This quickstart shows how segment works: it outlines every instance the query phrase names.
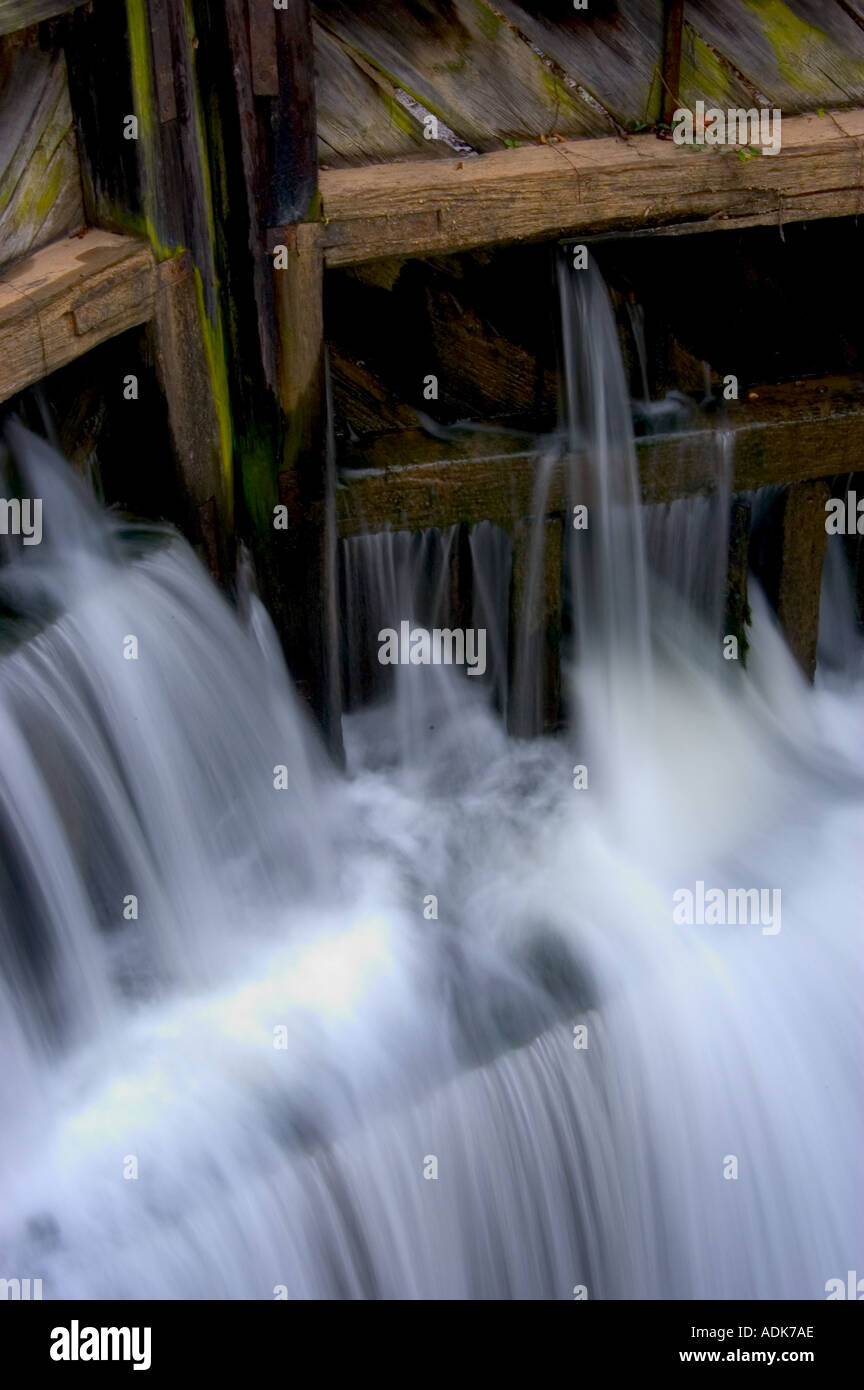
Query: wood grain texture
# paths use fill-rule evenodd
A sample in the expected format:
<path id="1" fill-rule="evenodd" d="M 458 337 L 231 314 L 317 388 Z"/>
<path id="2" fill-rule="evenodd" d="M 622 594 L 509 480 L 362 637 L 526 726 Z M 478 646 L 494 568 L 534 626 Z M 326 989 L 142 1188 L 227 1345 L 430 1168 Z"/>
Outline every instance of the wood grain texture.
<path id="1" fill-rule="evenodd" d="M 864 210 L 864 109 L 849 112 L 795 117 L 783 123 L 782 150 L 776 155 L 758 155 L 742 163 L 729 148 L 690 149 L 647 135 L 580 141 L 494 153 L 472 159 L 452 159 L 330 171 L 320 177 L 325 216 L 325 256 L 328 265 L 349 264 L 385 256 L 414 256 L 522 240 L 668 226 L 694 220 L 711 229 L 845 215 Z"/>
<path id="2" fill-rule="evenodd" d="M 174 455 L 182 465 L 182 487 L 199 521 L 197 539 L 203 547 L 210 571 L 218 577 L 226 573 L 229 536 L 225 525 L 223 491 L 224 487 L 218 447 L 219 423 L 201 330 L 200 313 L 191 259 L 187 252 L 160 263 L 150 334 L 158 381 L 166 402 L 170 436 Z"/>
<path id="3" fill-rule="evenodd" d="M 416 0 L 410 5 L 394 6 L 391 0 L 365 0 L 361 6 L 344 0 L 322 0 L 313 8 L 317 24 L 338 37 L 362 61 L 370 65 L 418 100 L 476 150 L 500 149 L 506 140 L 533 139 L 555 133 L 574 136 L 607 133 L 608 121 L 562 82 L 496 12 L 497 6 L 478 0 Z"/>
<path id="4" fill-rule="evenodd" d="M 152 318 L 157 281 L 153 254 L 145 242 L 94 229 L 82 237 L 57 242 L 0 271 L 0 400 L 7 399 L 98 344 Z"/>
<path id="5" fill-rule="evenodd" d="M 864 31 L 842 5 L 829 0 L 725 0 L 687 0 L 687 19 L 694 29 L 745 76 L 755 91 L 786 115 L 820 108 L 859 105 L 864 99 Z"/>
<path id="6" fill-rule="evenodd" d="M 80 174 L 64 57 L 61 52 L 48 53 L 30 45 L 13 48 L 0 59 L 0 265 L 15 260 L 83 226 L 84 216 Z"/>
<path id="7" fill-rule="evenodd" d="M 642 123 L 651 124 L 659 120 L 662 88 L 659 76 L 662 62 L 664 23 L 662 0 L 622 0 L 593 8 L 590 2 L 585 11 L 575 11 L 572 4 L 545 0 L 497 0 L 497 7 L 510 23 L 582 86 L 627 130 Z"/>
<path id="8" fill-rule="evenodd" d="M 524 436 L 478 433 L 443 442 L 414 431 L 387 434 L 365 452 L 370 467 L 357 473 L 343 472 L 337 499 L 340 534 L 348 536 L 390 527 L 409 530 L 486 520 L 505 524 L 531 513 L 537 451 L 526 447 Z M 760 387 L 756 400 L 732 404 L 722 425 L 733 433 L 734 491 L 745 492 L 773 484 L 826 478 L 858 469 L 864 448 L 864 382 L 856 378 L 829 378 L 776 387 Z M 654 503 L 712 491 L 717 484 L 711 461 L 716 457 L 717 427 L 637 440 L 643 502 Z M 563 462 L 552 474 L 548 514 L 562 515 L 566 507 Z"/>
<path id="9" fill-rule="evenodd" d="M 391 159 L 448 157 L 453 151 L 444 142 L 424 139 L 423 126 L 395 99 L 396 86 L 368 64 L 358 62 L 356 53 L 317 23 L 314 27 L 314 42 L 317 77 L 317 124 L 319 164 L 324 167 L 339 167 L 380 162 Z"/>
<path id="10" fill-rule="evenodd" d="M 67 12 L 83 1 L 80 0 L 53 0 L 0 0 L 0 36 L 17 31 Z"/>

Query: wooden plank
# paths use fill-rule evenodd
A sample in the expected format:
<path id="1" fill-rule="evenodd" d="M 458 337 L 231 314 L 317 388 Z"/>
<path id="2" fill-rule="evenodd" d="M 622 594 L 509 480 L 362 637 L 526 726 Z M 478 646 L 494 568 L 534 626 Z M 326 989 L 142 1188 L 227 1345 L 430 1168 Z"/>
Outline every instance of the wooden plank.
<path id="1" fill-rule="evenodd" d="M 332 389 L 332 407 L 334 423 L 358 437 L 383 431 L 411 428 L 416 424 L 416 412 L 406 405 L 364 366 L 343 354 L 336 345 L 330 345 L 328 349 Z"/>
<path id="2" fill-rule="evenodd" d="M 514 241 L 672 225 L 676 222 L 698 220 L 719 228 L 840 215 L 864 210 L 861 172 L 864 155 L 864 109 L 851 112 L 797 117 L 784 122 L 781 153 L 739 161 L 734 150 L 717 147 L 697 151 L 646 135 L 581 141 L 495 153 L 474 158 L 414 162 L 323 172 L 320 179 L 326 222 L 325 257 L 330 267 L 390 256 L 414 256 Z"/>
<path id="3" fill-rule="evenodd" d="M 197 40 L 193 12 L 185 0 L 126 0 L 128 49 L 132 81 L 133 110 L 138 119 L 137 155 L 142 207 L 153 251 L 170 284 L 178 273 L 176 292 L 160 296 L 152 332 L 155 356 L 166 401 L 171 438 L 184 492 L 196 521 L 193 537 L 220 578 L 227 579 L 233 562 L 233 437 L 227 386 L 227 350 L 216 266 L 216 235 L 195 57 Z M 214 547 L 214 531 L 221 539 L 221 546 Z M 91 163 L 99 152 L 91 151 Z"/>
<path id="4" fill-rule="evenodd" d="M 74 8 L 76 4 L 81 4 L 83 0 L 26 0 L 0 0 L 0 36 L 20 30 L 43 21 L 60 15 Z"/>
<path id="5" fill-rule="evenodd" d="M 793 485 L 787 492 L 783 512 L 777 613 L 792 651 L 806 677 L 811 680 L 815 674 L 822 572 L 827 541 L 825 505 L 830 494 L 828 483 L 821 481 L 808 481 Z"/>
<path id="6" fill-rule="evenodd" d="M 46 53 L 35 46 L 19 46 L 4 54 L 0 63 L 0 265 L 19 258 L 83 226 L 84 217 L 80 175 L 64 58 L 61 52 Z"/>
<path id="7" fill-rule="evenodd" d="M 256 96 L 279 97 L 279 78 L 276 47 L 276 19 L 272 0 L 250 0 L 249 11 L 249 32 L 252 75 L 252 90 Z"/>
<path id="8" fill-rule="evenodd" d="M 455 412 L 467 418 L 487 418 L 504 415 L 515 417 L 524 414 L 540 415 L 544 408 L 554 410 L 557 393 L 557 381 L 552 370 L 539 371 L 535 355 L 518 344 L 508 341 L 480 318 L 471 307 L 467 293 L 459 296 L 451 290 L 427 288 L 428 323 L 435 356 L 434 369 L 440 376 L 439 389 Z"/>
<path id="9" fill-rule="evenodd" d="M 348 536 L 388 528 L 409 530 L 486 520 L 503 524 L 531 514 L 536 472 L 537 450 L 526 447 L 524 437 L 480 433 L 466 437 L 464 445 L 431 439 L 415 431 L 385 435 L 367 454 L 371 468 L 342 473 L 337 502 L 340 535 Z M 827 478 L 856 469 L 864 452 L 864 383 L 856 379 L 831 378 L 792 385 L 759 388 L 756 399 L 731 406 L 723 426 L 731 431 L 735 492 L 746 492 L 773 484 Z M 643 438 L 636 443 L 644 503 L 667 502 L 680 496 L 712 493 L 717 486 L 712 462 L 717 456 L 717 426 L 678 434 Z M 563 461 L 552 471 L 547 514 L 563 515 L 567 507 Z"/>
<path id="10" fill-rule="evenodd" d="M 201 331 L 200 310 L 191 257 L 187 252 L 160 263 L 151 334 L 153 357 L 160 387 L 167 405 L 168 423 L 174 457 L 181 463 L 183 489 L 196 517 L 197 538 L 213 575 L 219 577 L 231 572 L 231 531 L 224 525 L 224 487 L 219 450 L 213 444 L 219 437 L 219 421 L 211 385 L 210 370 Z"/>
<path id="11" fill-rule="evenodd" d="M 498 5 L 479 0 L 421 0 L 395 9 L 392 0 L 366 0 L 361 6 L 340 0 L 323 0 L 315 6 L 316 22 L 336 35 L 361 60 L 379 70 L 391 84 L 409 93 L 476 150 L 500 149 L 508 140 L 535 139 L 550 135 L 593 135 L 608 132 L 610 123 L 559 78 L 496 12 Z"/>
<path id="12" fill-rule="evenodd" d="M 319 234 L 314 61 L 308 0 L 293 0 L 288 8 L 274 10 L 277 82 L 264 78 L 275 94 L 255 94 L 265 56 L 263 37 L 253 56 L 248 0 L 228 0 L 219 8 L 203 0 L 191 0 L 199 46 L 196 67 L 208 144 L 219 276 L 227 338 L 233 424 L 239 469 L 239 527 L 253 554 L 259 584 L 297 682 L 323 724 L 332 749 L 337 752 L 341 733 L 338 706 L 338 657 L 335 607 L 336 523 L 328 506 L 328 455 L 324 413 L 322 309 L 323 265 Z M 276 528 L 276 507 L 286 506 L 288 526 Z"/>
<path id="13" fill-rule="evenodd" d="M 319 165 L 325 168 L 374 163 L 400 158 L 443 158 L 454 152 L 444 141 L 425 139 L 421 123 L 396 98 L 396 86 L 368 64 L 359 64 L 355 53 L 319 24 L 313 25 L 317 78 L 317 121 Z"/>
<path id="14" fill-rule="evenodd" d="M 137 113 L 133 81 L 127 6 L 114 0 L 92 0 L 69 14 L 58 28 L 66 59 L 72 109 L 74 116 L 87 224 L 106 227 L 121 233 L 149 234 L 141 193 L 141 141 L 128 138 L 127 118 Z M 147 37 L 144 23 L 138 25 L 142 40 Z"/>
<path id="15" fill-rule="evenodd" d="M 168 0 L 150 0 L 149 11 L 149 23 L 153 56 L 153 68 L 159 120 L 163 122 L 176 120 L 178 114 L 174 75 L 174 62 Z"/>
<path id="16" fill-rule="evenodd" d="M 769 104 L 780 108 L 784 115 L 843 105 L 860 105 L 864 97 L 864 32 L 842 5 L 821 0 L 765 0 L 761 4 L 746 0 L 725 0 L 721 6 L 714 0 L 687 0 L 688 23 L 741 73 Z"/>
<path id="17" fill-rule="evenodd" d="M 591 94 L 626 130 L 659 120 L 661 84 L 659 78 L 663 47 L 663 8 L 661 0 L 629 0 L 620 4 L 589 5 L 585 11 L 577 11 L 570 5 L 557 5 L 551 14 L 549 5 L 528 0 L 521 4 L 511 0 L 496 0 L 496 6 L 511 24 Z"/>
<path id="18" fill-rule="evenodd" d="M 329 448 L 325 407 L 323 314 L 323 256 L 318 189 L 316 101 L 311 9 L 308 0 L 297 0 L 288 11 L 276 11 L 276 47 L 280 95 L 272 100 L 270 123 L 273 134 L 269 198 L 270 247 L 275 239 L 286 248 L 286 266 L 271 260 L 278 336 L 278 396 L 282 425 L 281 457 L 278 477 L 279 501 L 287 507 L 288 527 L 270 535 L 277 542 L 283 587 L 290 589 L 285 637 L 290 668 L 318 716 L 331 751 L 341 756 L 341 684 L 339 671 L 337 537 L 333 504 L 332 452 Z"/>
<path id="19" fill-rule="evenodd" d="M 152 318 L 156 285 L 154 258 L 147 243 L 100 230 L 90 230 L 82 237 L 55 243 L 0 272 L 0 400 L 7 399 L 102 342 Z"/>

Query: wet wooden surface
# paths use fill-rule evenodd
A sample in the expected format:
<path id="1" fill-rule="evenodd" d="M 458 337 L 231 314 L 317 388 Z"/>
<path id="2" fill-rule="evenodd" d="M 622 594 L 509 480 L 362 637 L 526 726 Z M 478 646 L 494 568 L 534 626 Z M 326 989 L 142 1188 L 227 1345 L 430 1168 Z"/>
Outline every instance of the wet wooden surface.
<path id="1" fill-rule="evenodd" d="M 730 403 L 723 423 L 636 441 L 644 502 L 653 503 L 712 491 L 716 485 L 715 461 L 723 430 L 729 430 L 736 492 L 745 492 L 773 484 L 828 478 L 858 469 L 864 448 L 864 382 L 856 378 L 829 378 L 797 384 L 759 388 L 755 400 Z M 453 435 L 445 442 L 417 431 L 386 434 L 366 450 L 369 469 L 343 475 L 337 498 L 340 534 L 351 535 L 387 528 L 414 529 L 485 520 L 504 523 L 530 515 L 538 448 L 527 446 L 524 436 L 486 431 Z M 565 512 L 564 464 L 556 466 L 550 491 L 549 515 Z"/>

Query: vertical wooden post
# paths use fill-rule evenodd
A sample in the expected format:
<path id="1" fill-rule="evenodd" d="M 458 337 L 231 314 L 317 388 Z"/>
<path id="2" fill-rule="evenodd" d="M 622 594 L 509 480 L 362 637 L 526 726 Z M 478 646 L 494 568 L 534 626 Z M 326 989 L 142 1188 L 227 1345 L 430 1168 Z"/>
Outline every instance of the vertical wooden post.
<path id="1" fill-rule="evenodd" d="M 827 541 L 825 504 L 830 494 L 827 481 L 795 483 L 788 488 L 783 511 L 781 555 L 777 603 L 778 616 L 792 651 L 809 680 L 815 673 L 822 571 Z"/>
<path id="2" fill-rule="evenodd" d="M 224 579 L 231 566 L 233 440 L 228 396 L 222 309 L 217 291 L 212 206 L 206 150 L 203 141 L 194 59 L 196 39 L 185 0 L 126 0 L 125 7 L 108 0 L 96 0 L 92 7 L 78 9 L 68 18 L 65 40 L 71 92 L 77 121 L 86 212 L 90 223 L 147 235 L 161 268 L 155 319 L 148 331 L 167 410 L 171 440 L 189 513 L 188 522 L 212 569 Z"/>
<path id="3" fill-rule="evenodd" d="M 743 498 L 734 498 L 731 504 L 730 515 L 726 600 L 724 624 L 724 634 L 734 635 L 738 642 L 739 659 L 745 665 L 748 646 L 747 628 L 750 622 L 750 614 L 748 598 L 749 547 L 751 515 L 751 504 Z"/>
<path id="4" fill-rule="evenodd" d="M 684 0 L 664 0 L 664 41 L 661 72 L 662 88 L 660 121 L 665 126 L 671 126 L 673 115 L 679 104 L 680 73 L 684 6 Z"/>
<path id="5" fill-rule="evenodd" d="M 285 9 L 275 9 L 270 0 L 226 0 L 222 8 L 192 0 L 205 53 L 199 56 L 217 218 L 223 235 L 219 270 L 231 307 L 232 394 L 243 509 L 242 519 L 264 593 L 297 683 L 320 718 L 332 749 L 337 752 L 341 742 L 336 611 L 336 532 L 325 404 L 323 328 L 323 264 L 317 184 L 317 143 L 311 15 L 308 0 L 295 0 Z M 273 526 L 278 506 L 287 508 L 288 528 Z"/>
<path id="6" fill-rule="evenodd" d="M 514 526 L 511 595 L 511 666 L 510 733 L 523 737 L 554 731 L 559 725 L 561 692 L 560 671 L 560 642 L 562 619 L 562 575 L 563 523 L 559 517 L 546 519 L 539 541 L 543 552 L 536 554 L 537 537 L 532 519 L 519 520 Z"/>
<path id="7" fill-rule="evenodd" d="M 341 746 L 337 617 L 337 536 L 333 506 L 333 452 L 328 446 L 324 377 L 323 256 L 318 177 L 314 55 L 310 0 L 296 0 L 286 9 L 274 11 L 271 3 L 266 23 L 274 14 L 278 97 L 270 97 L 273 140 L 270 198 L 270 234 L 283 236 L 288 258 L 284 269 L 274 269 L 278 332 L 279 396 L 283 422 L 280 498 L 288 507 L 289 530 L 280 533 L 289 549 L 283 557 L 284 572 L 292 593 L 288 642 L 296 676 L 319 715 L 332 748 Z M 252 0 L 250 25 L 266 7 L 262 0 Z"/>

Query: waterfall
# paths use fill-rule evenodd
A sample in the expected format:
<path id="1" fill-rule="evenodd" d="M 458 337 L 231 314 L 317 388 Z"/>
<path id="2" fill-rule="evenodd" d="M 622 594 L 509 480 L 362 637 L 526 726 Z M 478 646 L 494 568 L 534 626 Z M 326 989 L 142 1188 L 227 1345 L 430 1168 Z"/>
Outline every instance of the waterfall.
<path id="1" fill-rule="evenodd" d="M 41 1277 L 45 1298 L 823 1298 L 826 1281 L 861 1267 L 862 1015 L 859 854 L 864 755 L 855 661 L 828 663 L 815 690 L 805 686 L 759 593 L 753 593 L 752 661 L 729 678 L 717 634 L 729 480 L 722 447 L 714 497 L 641 514 L 627 390 L 604 285 L 596 273 L 561 269 L 567 410 L 564 428 L 571 721 L 556 738 L 508 736 L 510 539 L 497 527 L 359 537 L 341 547 L 346 773 L 332 770 L 280 663 L 268 621 L 246 578 L 238 612 L 219 595 L 186 544 L 169 529 L 129 525 L 98 508 L 48 446 L 16 429 L 9 436 L 20 486 L 45 502 L 43 545 L 14 551 L 0 573 L 0 843 L 0 1185 L 0 1277 Z M 379 633 L 401 624 L 484 627 L 489 661 L 481 678 L 447 665 L 382 664 Z M 782 893 L 782 918 L 736 923 L 676 919 L 675 901 L 703 890 Z M 858 644 L 843 584 L 829 574 L 823 599 L 833 646 Z M 541 527 L 546 473 L 539 475 L 536 526 Z M 588 786 L 575 788 L 574 761 L 587 765 Z M 587 531 L 569 524 L 587 506 Z"/>

